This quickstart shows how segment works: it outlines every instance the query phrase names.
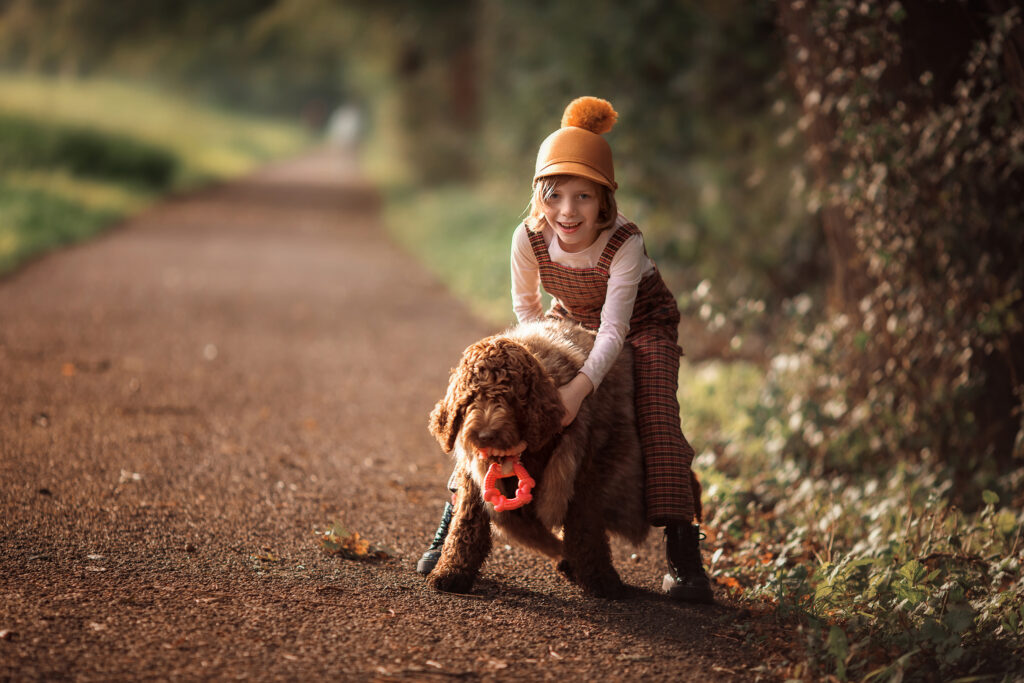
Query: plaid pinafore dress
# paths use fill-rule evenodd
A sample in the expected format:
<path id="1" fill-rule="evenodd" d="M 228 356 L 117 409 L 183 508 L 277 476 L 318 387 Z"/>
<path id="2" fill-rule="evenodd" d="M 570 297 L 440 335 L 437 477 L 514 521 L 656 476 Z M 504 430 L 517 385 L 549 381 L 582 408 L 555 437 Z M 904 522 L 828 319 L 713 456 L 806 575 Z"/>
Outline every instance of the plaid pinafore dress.
<path id="1" fill-rule="evenodd" d="M 635 401 L 639 435 L 645 463 L 645 484 L 648 521 L 661 525 L 670 522 L 691 522 L 695 516 L 690 467 L 695 452 L 682 433 L 677 395 L 679 362 L 682 351 L 677 342 L 680 316 L 676 301 L 656 269 L 640 282 L 626 339 L 634 351 Z M 629 223 L 616 227 L 594 268 L 574 268 L 552 262 L 542 232 L 529 232 L 530 242 L 538 263 L 542 287 L 555 299 L 547 315 L 573 320 L 592 330 L 598 330 L 612 261 L 617 251 L 628 238 L 640 232 L 634 224 Z"/>

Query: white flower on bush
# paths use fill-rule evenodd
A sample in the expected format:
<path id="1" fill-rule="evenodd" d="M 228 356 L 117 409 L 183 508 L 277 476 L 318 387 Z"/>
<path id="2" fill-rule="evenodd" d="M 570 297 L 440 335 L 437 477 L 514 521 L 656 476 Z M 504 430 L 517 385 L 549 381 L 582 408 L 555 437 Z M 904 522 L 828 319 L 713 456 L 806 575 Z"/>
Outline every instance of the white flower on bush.
<path id="1" fill-rule="evenodd" d="M 797 314 L 802 316 L 807 314 L 811 310 L 813 302 L 810 296 L 804 293 L 802 293 L 793 298 L 793 303 L 794 309 Z"/>
<path id="2" fill-rule="evenodd" d="M 803 437 L 806 443 L 812 447 L 818 447 L 824 442 L 824 436 L 823 432 L 819 430 L 811 423 L 806 423 L 802 431 Z"/>
<path id="3" fill-rule="evenodd" d="M 800 368 L 802 361 L 801 357 L 796 354 L 780 354 L 773 357 L 770 364 L 772 370 L 779 373 L 790 372 L 794 372 Z"/>
<path id="4" fill-rule="evenodd" d="M 834 398 L 827 401 L 823 407 L 823 413 L 830 418 L 837 419 L 843 416 L 847 411 L 846 402 L 838 398 Z"/>

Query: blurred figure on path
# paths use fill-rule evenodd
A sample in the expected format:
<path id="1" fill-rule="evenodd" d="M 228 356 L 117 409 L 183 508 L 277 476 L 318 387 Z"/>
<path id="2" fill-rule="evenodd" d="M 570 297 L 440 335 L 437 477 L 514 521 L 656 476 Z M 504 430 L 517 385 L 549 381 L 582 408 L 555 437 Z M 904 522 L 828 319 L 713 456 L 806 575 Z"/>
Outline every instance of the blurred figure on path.
<path id="1" fill-rule="evenodd" d="M 362 113 L 356 105 L 347 103 L 336 108 L 329 117 L 326 128 L 326 136 L 330 145 L 345 152 L 353 152 L 357 146 L 362 134 Z"/>

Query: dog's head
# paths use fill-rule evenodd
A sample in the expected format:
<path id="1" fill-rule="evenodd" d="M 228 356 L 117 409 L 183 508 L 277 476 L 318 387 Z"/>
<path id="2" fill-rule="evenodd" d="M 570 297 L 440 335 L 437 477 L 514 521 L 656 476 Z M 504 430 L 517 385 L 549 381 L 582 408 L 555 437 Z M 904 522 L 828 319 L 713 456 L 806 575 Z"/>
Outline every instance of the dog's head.
<path id="1" fill-rule="evenodd" d="M 460 433 L 467 449 L 477 452 L 488 449 L 499 451 L 513 448 L 524 440 L 530 450 L 540 448 L 559 431 L 563 409 L 555 383 L 526 347 L 505 337 L 495 336 L 476 343 L 465 351 L 459 365 L 452 371 L 445 397 L 437 403 L 430 416 L 429 429 L 446 452 L 451 452 Z"/>

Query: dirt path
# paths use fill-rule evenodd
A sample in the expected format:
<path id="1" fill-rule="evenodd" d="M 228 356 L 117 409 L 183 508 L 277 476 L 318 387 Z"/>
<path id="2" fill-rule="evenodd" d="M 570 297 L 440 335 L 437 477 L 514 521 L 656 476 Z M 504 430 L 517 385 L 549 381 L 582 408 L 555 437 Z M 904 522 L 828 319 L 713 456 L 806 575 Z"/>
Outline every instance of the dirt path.
<path id="1" fill-rule="evenodd" d="M 738 630 L 743 614 L 728 605 L 701 608 L 677 605 L 660 596 L 661 546 L 656 536 L 631 560 L 632 547 L 614 545 L 615 562 L 627 582 L 642 589 L 633 601 L 590 600 L 557 577 L 544 558 L 498 544 L 472 597 L 436 594 L 412 570 L 441 512 L 448 463 L 425 429 L 427 417 L 463 347 L 492 331 L 474 319 L 410 258 L 390 245 L 381 230 L 374 195 L 343 160 L 316 154 L 263 171 L 243 181 L 164 204 L 90 244 L 49 256 L 0 283 L 0 680 L 280 679 L 578 679 L 753 680 L 760 656 Z M 348 561 L 323 553 L 313 532 L 335 520 L 393 552 L 389 560 Z"/>

